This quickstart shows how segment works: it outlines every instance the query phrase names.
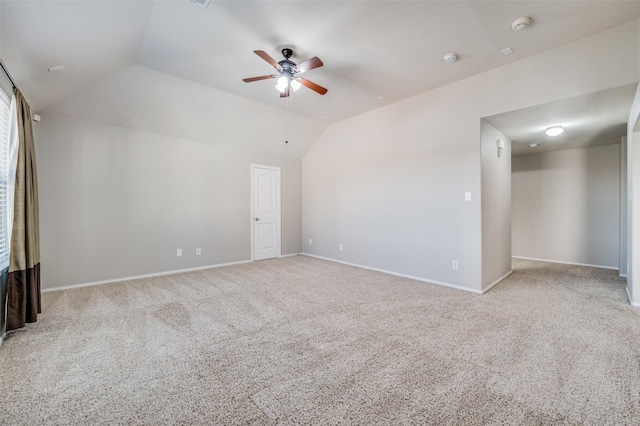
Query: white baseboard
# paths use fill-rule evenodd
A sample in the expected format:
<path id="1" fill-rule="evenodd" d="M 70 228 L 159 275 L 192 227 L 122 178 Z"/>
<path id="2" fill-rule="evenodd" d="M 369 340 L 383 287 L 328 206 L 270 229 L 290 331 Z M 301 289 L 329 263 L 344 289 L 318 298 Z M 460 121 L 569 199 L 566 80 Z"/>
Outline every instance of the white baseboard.
<path id="1" fill-rule="evenodd" d="M 278 258 L 283 258 L 296 256 L 302 254 L 300 253 L 295 253 L 291 254 L 282 255 Z"/>
<path id="2" fill-rule="evenodd" d="M 630 305 L 636 307 L 640 308 L 640 303 L 634 302 L 632 299 L 631 295 L 630 295 L 628 287 L 625 287 L 626 292 L 629 300 Z"/>
<path id="3" fill-rule="evenodd" d="M 319 259 L 351 266 L 363 269 L 384 273 L 389 275 L 401 277 L 423 282 L 442 286 L 458 290 L 470 292 L 477 294 L 482 294 L 482 291 L 468 288 L 448 283 L 419 277 L 386 270 L 380 269 L 343 261 L 302 252 L 301 255 L 307 256 Z"/>
<path id="4" fill-rule="evenodd" d="M 516 259 L 529 260 L 545 262 L 551 263 L 581 266 L 599 268 L 601 269 L 616 270 L 617 272 L 618 268 L 616 267 L 607 266 L 599 265 L 587 264 L 561 261 L 545 259 L 526 257 L 516 256 L 512 256 L 512 258 Z"/>
<path id="5" fill-rule="evenodd" d="M 248 263 L 253 262 L 250 260 L 242 260 L 244 261 L 231 262 L 184 269 L 165 271 L 161 272 L 120 278 L 98 281 L 76 284 L 72 285 L 55 287 L 42 289 L 42 292 L 46 292 L 71 289 L 99 285 L 119 282 L 133 280 L 183 273 L 209 269 Z"/>
<path id="6" fill-rule="evenodd" d="M 506 273 L 506 274 L 499 278 L 488 286 L 488 287 L 482 290 L 482 292 L 483 294 L 487 292 L 493 287 L 509 276 L 513 273 L 513 269 Z"/>

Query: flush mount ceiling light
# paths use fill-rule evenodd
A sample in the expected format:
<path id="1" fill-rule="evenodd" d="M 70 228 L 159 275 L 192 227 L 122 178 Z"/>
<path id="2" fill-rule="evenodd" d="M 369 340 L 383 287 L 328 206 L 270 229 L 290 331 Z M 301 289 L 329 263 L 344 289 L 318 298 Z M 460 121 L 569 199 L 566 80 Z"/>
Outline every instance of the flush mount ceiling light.
<path id="1" fill-rule="evenodd" d="M 530 143 L 528 146 L 531 148 L 535 148 L 536 147 L 540 145 L 537 143 Z"/>
<path id="2" fill-rule="evenodd" d="M 512 29 L 515 31 L 520 31 L 525 29 L 529 26 L 530 26 L 532 22 L 532 18 L 527 16 L 526 16 L 516 19 L 512 24 Z"/>
<path id="3" fill-rule="evenodd" d="M 555 126 L 551 126 L 546 129 L 545 133 L 549 136 L 557 136 L 561 134 L 564 130 L 562 125 L 557 125 Z"/>
<path id="4" fill-rule="evenodd" d="M 443 59 L 445 63 L 452 63 L 458 60 L 458 57 L 456 53 L 449 53 L 445 55 Z"/>

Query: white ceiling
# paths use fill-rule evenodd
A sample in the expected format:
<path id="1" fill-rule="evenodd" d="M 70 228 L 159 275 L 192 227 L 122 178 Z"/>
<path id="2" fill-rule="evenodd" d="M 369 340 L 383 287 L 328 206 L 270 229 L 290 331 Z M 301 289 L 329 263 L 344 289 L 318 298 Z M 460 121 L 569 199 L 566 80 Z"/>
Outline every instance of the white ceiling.
<path id="1" fill-rule="evenodd" d="M 512 155 L 522 155 L 573 148 L 619 143 L 621 137 L 627 134 L 627 123 L 637 84 L 624 86 L 537 106 L 509 112 L 484 118 L 512 142 Z M 551 137 L 544 134 L 547 128 L 556 125 L 562 125 L 565 131 L 559 136 Z M 528 147 L 534 143 L 539 145 L 535 147 Z"/>
<path id="2" fill-rule="evenodd" d="M 251 51 L 263 49 L 279 61 L 282 46 L 293 47 L 295 54 L 292 60 L 299 62 L 313 56 L 319 56 L 326 66 L 308 72 L 305 77 L 329 89 L 325 97 L 303 87 L 296 93 L 291 103 L 294 113 L 325 123 L 331 123 L 478 73 L 539 53 L 636 19 L 640 16 L 640 2 L 634 1 L 325 1 L 212 1 L 206 9 L 187 1 L 21 1 L 3 0 L 0 4 L 0 55 L 35 111 L 39 111 L 135 64 L 268 105 L 285 108 L 272 80 L 244 83 L 241 78 L 270 74 L 273 69 Z M 523 15 L 533 16 L 534 23 L 528 30 L 517 32 L 511 31 L 511 21 Z M 443 63 L 442 57 L 449 52 L 456 52 L 461 60 L 452 64 Z M 64 65 L 64 71 L 49 73 L 47 67 Z M 514 53 L 506 57 L 500 50 L 512 46 Z"/>

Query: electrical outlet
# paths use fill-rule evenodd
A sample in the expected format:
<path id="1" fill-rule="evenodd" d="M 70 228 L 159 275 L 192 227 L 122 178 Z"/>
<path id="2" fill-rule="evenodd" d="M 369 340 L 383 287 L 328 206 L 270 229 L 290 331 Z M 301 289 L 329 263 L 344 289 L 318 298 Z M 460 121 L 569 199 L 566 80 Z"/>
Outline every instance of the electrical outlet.
<path id="1" fill-rule="evenodd" d="M 310 237 L 309 241 L 309 245 L 312 245 L 312 240 Z"/>
<path id="2" fill-rule="evenodd" d="M 343 245 L 341 242 L 339 245 L 339 250 L 343 250 Z"/>
<path id="3" fill-rule="evenodd" d="M 177 255 L 178 257 L 182 256 L 182 249 L 177 249 Z"/>
<path id="4" fill-rule="evenodd" d="M 196 248 L 196 255 L 199 255 L 197 256 L 201 255 L 201 248 Z"/>
<path id="5" fill-rule="evenodd" d="M 454 260 L 453 262 L 452 260 L 452 268 L 453 270 L 457 270 L 459 269 L 459 265 L 458 261 Z"/>

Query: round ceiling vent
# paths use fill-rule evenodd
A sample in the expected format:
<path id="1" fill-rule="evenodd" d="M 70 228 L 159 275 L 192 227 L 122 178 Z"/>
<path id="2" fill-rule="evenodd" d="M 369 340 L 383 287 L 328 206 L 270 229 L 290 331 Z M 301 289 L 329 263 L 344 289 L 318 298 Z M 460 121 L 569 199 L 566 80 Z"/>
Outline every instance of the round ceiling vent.
<path id="1" fill-rule="evenodd" d="M 526 17 L 521 17 L 515 20 L 512 24 L 512 29 L 515 31 L 520 31 L 525 29 L 529 26 L 530 26 L 532 22 L 532 18 L 525 16 Z"/>

